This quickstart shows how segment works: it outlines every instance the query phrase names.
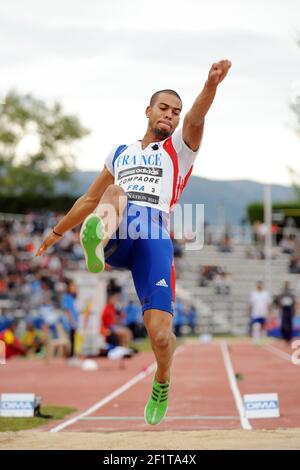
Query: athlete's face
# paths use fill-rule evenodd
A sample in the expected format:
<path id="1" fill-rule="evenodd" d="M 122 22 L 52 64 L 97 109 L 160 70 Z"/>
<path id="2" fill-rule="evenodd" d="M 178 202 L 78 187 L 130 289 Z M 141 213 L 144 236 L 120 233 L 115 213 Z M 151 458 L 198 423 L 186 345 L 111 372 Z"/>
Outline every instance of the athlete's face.
<path id="1" fill-rule="evenodd" d="M 156 99 L 156 100 L 152 106 L 148 106 L 146 110 L 146 115 L 149 120 L 148 126 L 154 133 L 156 138 L 163 140 L 170 136 L 174 131 L 179 124 L 180 116 L 182 105 L 181 101 L 174 95 L 167 93 L 161 92 Z"/>

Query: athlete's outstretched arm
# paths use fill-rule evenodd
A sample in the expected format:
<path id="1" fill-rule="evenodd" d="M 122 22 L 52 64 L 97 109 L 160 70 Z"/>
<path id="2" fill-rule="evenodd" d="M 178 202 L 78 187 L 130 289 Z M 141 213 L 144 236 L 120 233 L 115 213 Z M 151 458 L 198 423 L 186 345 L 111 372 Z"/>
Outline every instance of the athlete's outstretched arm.
<path id="1" fill-rule="evenodd" d="M 46 238 L 39 248 L 36 254 L 37 256 L 41 255 L 51 246 L 61 239 L 61 237 L 64 233 L 80 224 L 97 206 L 103 194 L 109 185 L 114 183 L 114 178 L 105 166 L 99 175 L 91 185 L 86 193 L 79 198 L 74 204 L 70 210 L 58 223 L 54 228 L 54 230 L 58 235 L 53 232 Z"/>
<path id="2" fill-rule="evenodd" d="M 207 80 L 202 91 L 196 99 L 192 107 L 185 116 L 183 124 L 183 140 L 192 150 L 196 151 L 200 144 L 203 133 L 205 117 L 214 99 L 218 85 L 221 83 L 226 76 L 231 65 L 230 60 L 223 60 L 213 64 L 209 72 Z"/>

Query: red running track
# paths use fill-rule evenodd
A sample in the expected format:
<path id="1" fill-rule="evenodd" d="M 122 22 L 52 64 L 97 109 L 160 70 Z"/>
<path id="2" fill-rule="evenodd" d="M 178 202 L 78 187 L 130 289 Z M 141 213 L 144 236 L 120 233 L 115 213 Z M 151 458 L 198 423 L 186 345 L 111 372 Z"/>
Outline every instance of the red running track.
<path id="1" fill-rule="evenodd" d="M 79 431 L 182 430 L 221 429 L 241 429 L 243 425 L 230 384 L 228 373 L 224 361 L 224 353 L 219 342 L 214 342 L 206 345 L 198 344 L 188 344 L 179 349 L 174 361 L 168 418 L 159 427 L 150 427 L 143 422 L 144 407 L 150 394 L 153 372 L 147 368 L 154 360 L 152 353 L 141 353 L 126 362 L 126 369 L 120 369 L 119 363 L 98 358 L 99 369 L 95 372 L 88 372 L 69 366 L 62 360 L 55 360 L 48 366 L 41 360 L 31 360 L 17 359 L 9 361 L 7 365 L 0 367 L 0 392 L 33 392 L 43 397 L 43 403 L 70 406 L 77 408 L 77 413 L 65 419 L 62 428 L 57 428 L 61 423 L 52 423 L 43 427 L 43 430 Z M 229 345 L 229 359 L 232 363 L 235 372 L 244 378 L 237 383 L 237 394 L 277 392 L 279 397 L 281 417 L 276 419 L 260 420 L 250 420 L 251 427 L 268 429 L 300 427 L 300 366 L 294 366 L 288 358 L 292 351 L 274 342 L 272 347 L 257 347 L 248 342 L 233 341 Z M 79 418 L 83 413 L 97 403 L 97 410 Z M 135 383 L 129 383 L 135 377 Z M 69 424 L 70 419 L 75 420 Z M 277 348 L 281 353 L 276 353 Z"/>

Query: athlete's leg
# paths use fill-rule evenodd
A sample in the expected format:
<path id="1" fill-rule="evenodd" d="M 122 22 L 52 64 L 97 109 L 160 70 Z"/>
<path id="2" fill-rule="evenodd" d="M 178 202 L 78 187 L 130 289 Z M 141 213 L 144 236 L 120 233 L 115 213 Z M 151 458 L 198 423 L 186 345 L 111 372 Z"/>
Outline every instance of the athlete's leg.
<path id="1" fill-rule="evenodd" d="M 170 373 L 173 355 L 175 348 L 175 336 L 172 331 L 172 315 L 173 311 L 172 302 L 173 295 L 172 290 L 172 264 L 173 248 L 171 240 L 167 239 L 139 239 L 134 242 L 131 257 L 131 270 L 136 290 L 142 305 L 145 325 L 149 335 L 152 346 L 157 362 L 157 369 L 150 397 L 145 408 L 145 419 L 148 424 L 155 425 L 160 423 L 164 418 L 167 412 L 168 406 L 168 397 L 170 385 Z"/>
<path id="2" fill-rule="evenodd" d="M 144 415 L 146 423 L 153 425 L 159 424 L 164 418 L 168 409 L 168 401 L 170 385 L 171 371 L 171 367 L 176 344 L 176 338 L 172 330 L 172 315 L 168 312 L 157 309 L 149 309 L 144 311 L 144 320 L 151 342 L 152 348 L 156 358 L 157 364 L 157 370 L 153 382 L 151 394 L 145 408 Z"/>
<path id="3" fill-rule="evenodd" d="M 144 312 L 144 320 L 145 324 L 157 362 L 157 369 L 155 379 L 160 383 L 170 382 L 170 374 L 173 356 L 176 346 L 176 338 L 172 330 L 172 315 L 165 311 L 154 309 L 149 309 Z"/>

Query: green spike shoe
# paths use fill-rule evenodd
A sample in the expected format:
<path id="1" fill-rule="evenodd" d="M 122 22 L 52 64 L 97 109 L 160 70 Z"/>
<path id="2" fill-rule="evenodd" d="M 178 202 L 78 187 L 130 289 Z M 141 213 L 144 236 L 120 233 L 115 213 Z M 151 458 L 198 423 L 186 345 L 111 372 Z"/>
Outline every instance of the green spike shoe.
<path id="1" fill-rule="evenodd" d="M 144 413 L 145 422 L 150 425 L 155 425 L 159 424 L 164 418 L 167 412 L 168 408 L 168 395 L 170 386 L 170 382 L 165 383 L 161 384 L 154 379 L 153 383 L 152 392 L 148 402 L 145 408 Z"/>
<path id="2" fill-rule="evenodd" d="M 103 271 L 105 267 L 105 259 L 103 245 L 104 232 L 104 228 L 102 220 L 98 215 L 94 214 L 90 214 L 84 221 L 81 228 L 80 235 L 80 241 L 85 257 L 87 268 L 91 273 L 99 273 Z"/>

